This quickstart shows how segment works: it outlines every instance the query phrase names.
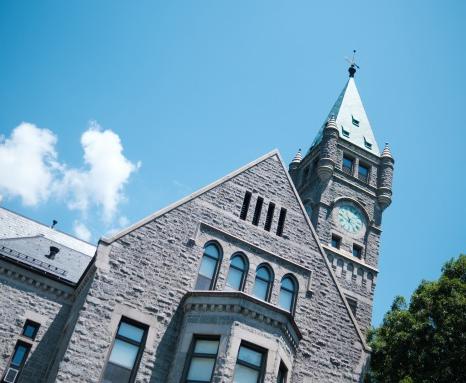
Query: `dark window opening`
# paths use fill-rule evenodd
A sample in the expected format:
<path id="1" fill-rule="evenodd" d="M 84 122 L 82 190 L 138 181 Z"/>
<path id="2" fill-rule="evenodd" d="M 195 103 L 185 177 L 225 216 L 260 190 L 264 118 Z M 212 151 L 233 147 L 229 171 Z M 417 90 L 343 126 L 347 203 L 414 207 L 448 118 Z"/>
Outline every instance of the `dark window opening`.
<path id="1" fill-rule="evenodd" d="M 50 246 L 49 252 L 50 253 L 45 255 L 46 257 L 53 260 L 60 250 L 60 249 L 54 246 Z"/>
<path id="2" fill-rule="evenodd" d="M 372 149 L 372 143 L 369 141 L 364 137 L 364 143 L 366 148 L 371 149 Z"/>
<path id="3" fill-rule="evenodd" d="M 246 191 L 244 198 L 243 203 L 240 214 L 240 219 L 244 220 L 246 219 L 249 208 L 252 195 L 252 193 L 248 191 Z"/>
<path id="4" fill-rule="evenodd" d="M 280 362 L 279 370 L 278 372 L 277 383 L 286 383 L 287 381 L 288 370 L 284 363 L 282 362 Z"/>
<path id="5" fill-rule="evenodd" d="M 268 208 L 266 219 L 265 223 L 264 228 L 266 231 L 270 231 L 274 214 L 275 206 L 275 204 L 271 202 L 270 201 Z"/>
<path id="6" fill-rule="evenodd" d="M 23 327 L 22 334 L 24 336 L 33 340 L 34 340 L 37 334 L 38 330 L 40 326 L 39 324 L 29 320 L 26 320 L 26 321 Z"/>
<path id="7" fill-rule="evenodd" d="M 259 224 L 260 218 L 261 213 L 264 200 L 262 197 L 258 197 L 256 203 L 253 219 L 252 223 L 257 226 Z"/>
<path id="8" fill-rule="evenodd" d="M 287 211 L 285 208 L 281 208 L 278 222 L 276 234 L 279 236 L 282 236 L 283 234 L 284 227 L 286 216 Z"/>
<path id="9" fill-rule="evenodd" d="M 216 277 L 218 272 L 218 268 L 221 258 L 222 254 L 219 247 L 215 243 L 210 243 L 205 246 L 203 255 L 195 287 L 195 290 L 209 290 L 214 288 L 215 282 Z"/>
<path id="10" fill-rule="evenodd" d="M 25 364 L 31 348 L 31 344 L 22 341 L 18 341 L 15 346 L 13 353 L 8 366 L 3 377 L 2 382 L 12 382 L 12 383 L 16 382 L 21 371 Z"/>
<path id="11" fill-rule="evenodd" d="M 362 247 L 359 246 L 355 244 L 353 244 L 353 246 L 352 253 L 354 257 L 361 258 L 362 254 Z"/>
<path id="12" fill-rule="evenodd" d="M 353 115 L 352 118 L 352 124 L 357 127 L 359 127 L 359 120 L 355 119 Z"/>
<path id="13" fill-rule="evenodd" d="M 185 378 L 182 380 L 187 383 L 207 383 L 212 381 L 213 373 L 217 357 L 220 338 L 217 336 L 199 336 L 195 335 L 190 350 L 185 368 Z"/>
<path id="14" fill-rule="evenodd" d="M 345 129 L 342 125 L 341 127 L 342 133 L 343 136 L 348 137 L 350 136 L 350 132 L 346 130 Z"/>
<path id="15" fill-rule="evenodd" d="M 344 172 L 347 174 L 352 175 L 353 173 L 353 165 L 354 161 L 350 158 L 345 156 L 343 157 L 342 168 L 343 172 Z"/>
<path id="16" fill-rule="evenodd" d="M 332 235 L 331 240 L 331 245 L 333 248 L 340 249 L 341 242 L 341 238 L 335 235 Z"/>
<path id="17" fill-rule="evenodd" d="M 147 326 L 138 323 L 122 317 L 118 327 L 104 374 L 102 383 L 125 383 L 134 382 L 144 348 L 147 334 Z"/>
<path id="18" fill-rule="evenodd" d="M 266 362 L 266 351 L 258 347 L 248 343 L 242 342 L 239 349 L 235 370 L 233 381 L 235 382 L 250 383 L 259 383 L 263 382 Z"/>
<path id="19" fill-rule="evenodd" d="M 226 287 L 238 291 L 242 291 L 244 287 L 245 277 L 247 273 L 248 263 L 245 258 L 243 254 L 235 254 L 231 259 L 230 266 L 227 278 Z"/>
<path id="20" fill-rule="evenodd" d="M 358 179 L 364 182 L 368 182 L 369 176 L 369 167 L 365 165 L 360 163 L 358 167 Z"/>

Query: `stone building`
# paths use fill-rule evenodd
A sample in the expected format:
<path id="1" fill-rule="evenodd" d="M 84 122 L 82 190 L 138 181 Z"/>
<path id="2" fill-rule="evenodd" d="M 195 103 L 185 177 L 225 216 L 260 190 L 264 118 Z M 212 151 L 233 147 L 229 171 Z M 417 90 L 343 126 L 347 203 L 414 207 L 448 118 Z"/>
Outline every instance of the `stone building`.
<path id="1" fill-rule="evenodd" d="M 193 382 L 280 382 L 361 382 L 370 357 L 365 335 L 370 323 L 374 289 L 376 284 L 382 212 L 390 204 L 393 161 L 388 146 L 380 153 L 354 82 L 352 65 L 348 82 L 306 155 L 298 153 L 287 170 L 278 151 L 273 151 L 176 203 L 151 215 L 117 234 L 100 240 L 94 257 L 90 257 L 90 246 L 49 233 L 20 233 L 22 245 L 13 245 L 9 239 L 4 246 L 18 252 L 17 258 L 2 251 L 0 274 L 2 307 L 9 304 L 11 308 L 0 314 L 1 367 L 5 382 L 10 366 L 17 367 L 18 375 L 10 382 Z M 13 366 L 18 342 L 32 344 L 19 366 Z M 39 324 L 38 332 L 31 337 L 26 334 L 29 322 Z M 46 266 L 21 258 L 21 254 L 36 258 Z"/>

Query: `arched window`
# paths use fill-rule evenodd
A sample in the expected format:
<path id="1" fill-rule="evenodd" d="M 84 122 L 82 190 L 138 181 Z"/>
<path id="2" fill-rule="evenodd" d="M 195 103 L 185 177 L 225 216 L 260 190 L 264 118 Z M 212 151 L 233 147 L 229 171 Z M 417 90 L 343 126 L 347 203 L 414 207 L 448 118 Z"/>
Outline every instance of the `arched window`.
<path id="1" fill-rule="evenodd" d="M 227 288 L 235 290 L 242 291 L 244 287 L 245 277 L 247 273 L 247 261 L 244 255 L 237 253 L 231 259 L 226 285 L 227 285 Z"/>
<path id="2" fill-rule="evenodd" d="M 289 276 L 284 276 L 281 282 L 279 300 L 279 306 L 284 309 L 292 313 L 294 311 L 297 293 L 297 283 L 293 277 Z"/>
<path id="3" fill-rule="evenodd" d="M 270 295 L 272 284 L 272 271 L 268 266 L 262 265 L 257 268 L 256 273 L 255 281 L 253 290 L 253 294 L 255 297 L 265 301 L 267 301 L 270 299 Z"/>
<path id="4" fill-rule="evenodd" d="M 209 243 L 205 246 L 198 277 L 195 287 L 196 290 L 206 290 L 213 289 L 215 282 L 215 278 L 217 274 L 219 263 L 221 259 L 221 251 L 219 246 L 213 243 Z"/>

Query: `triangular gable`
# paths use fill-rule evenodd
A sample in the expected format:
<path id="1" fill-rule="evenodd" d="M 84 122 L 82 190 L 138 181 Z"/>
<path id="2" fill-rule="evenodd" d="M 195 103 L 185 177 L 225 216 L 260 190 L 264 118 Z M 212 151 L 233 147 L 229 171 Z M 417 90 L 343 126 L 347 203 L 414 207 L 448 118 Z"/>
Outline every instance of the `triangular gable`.
<path id="1" fill-rule="evenodd" d="M 108 238 L 103 237 L 101 240 L 104 244 L 109 244 L 136 230 L 167 213 L 189 202 L 219 186 L 231 180 L 235 177 L 261 163 L 275 156 L 277 161 L 280 165 L 285 175 L 294 197 L 299 207 L 300 211 L 312 234 L 312 238 L 317 246 L 319 252 L 323 259 L 332 279 L 345 306 L 349 316 L 365 350 L 369 352 L 370 348 L 366 344 L 357 322 L 339 285 L 320 242 L 307 214 L 297 191 L 291 179 L 281 156 L 276 149 L 227 175 L 199 190 L 176 202 L 146 217 L 125 229 Z"/>

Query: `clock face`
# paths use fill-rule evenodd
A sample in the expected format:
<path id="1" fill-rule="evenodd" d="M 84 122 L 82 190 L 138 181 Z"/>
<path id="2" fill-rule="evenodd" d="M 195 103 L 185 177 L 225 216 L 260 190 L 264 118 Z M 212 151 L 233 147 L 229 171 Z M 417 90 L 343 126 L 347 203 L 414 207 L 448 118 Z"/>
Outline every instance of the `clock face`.
<path id="1" fill-rule="evenodd" d="M 338 211 L 338 221 L 341 227 L 345 230 L 350 233 L 355 234 L 360 232 L 364 225 L 364 217 L 362 213 L 359 209 L 354 206 L 350 204 L 342 204 Z"/>

